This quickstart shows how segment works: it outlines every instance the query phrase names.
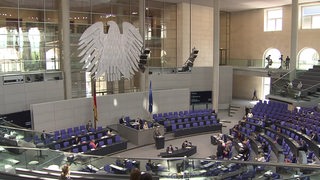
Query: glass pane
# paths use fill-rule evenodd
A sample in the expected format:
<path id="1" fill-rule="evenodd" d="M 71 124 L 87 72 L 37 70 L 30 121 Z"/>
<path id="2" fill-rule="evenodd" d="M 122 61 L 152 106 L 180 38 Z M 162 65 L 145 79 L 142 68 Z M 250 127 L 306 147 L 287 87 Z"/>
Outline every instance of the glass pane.
<path id="1" fill-rule="evenodd" d="M 282 29 L 282 19 L 277 19 L 276 22 L 276 30 L 281 31 Z"/>
<path id="2" fill-rule="evenodd" d="M 319 28 L 320 28 L 320 16 L 313 16 L 312 19 L 312 29 Z"/>
<path id="3" fill-rule="evenodd" d="M 268 20 L 267 27 L 267 31 L 271 31 L 275 30 L 275 20 Z"/>
<path id="4" fill-rule="evenodd" d="M 269 10 L 267 14 L 268 15 L 268 19 L 278 18 L 282 18 L 282 9 L 278 9 L 280 10 Z"/>
<path id="5" fill-rule="evenodd" d="M 311 27 L 311 16 L 306 16 L 302 18 L 302 29 L 310 29 Z"/>
<path id="6" fill-rule="evenodd" d="M 319 15 L 320 13 L 320 5 L 316 5 L 318 6 L 312 6 L 302 7 L 302 15 L 304 16 L 315 15 Z"/>

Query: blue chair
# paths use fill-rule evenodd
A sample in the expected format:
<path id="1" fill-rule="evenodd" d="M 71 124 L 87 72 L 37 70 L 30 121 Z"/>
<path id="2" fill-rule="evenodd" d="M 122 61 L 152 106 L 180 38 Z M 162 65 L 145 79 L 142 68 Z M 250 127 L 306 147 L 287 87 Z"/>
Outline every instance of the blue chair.
<path id="1" fill-rule="evenodd" d="M 81 147 L 82 152 L 84 152 L 84 153 L 88 151 L 88 149 L 87 145 Z"/>
<path id="2" fill-rule="evenodd" d="M 91 140 L 95 139 L 94 135 L 90 135 L 89 138 Z"/>
<path id="3" fill-rule="evenodd" d="M 68 128 L 67 131 L 67 132 L 69 136 L 73 136 L 74 134 L 73 129 L 72 128 Z"/>
<path id="4" fill-rule="evenodd" d="M 177 127 L 176 124 L 173 124 L 171 125 L 172 131 L 176 131 Z"/>
<path id="5" fill-rule="evenodd" d="M 60 130 L 61 135 L 66 134 L 67 134 L 65 129 L 61 129 L 63 130 Z"/>
<path id="6" fill-rule="evenodd" d="M 195 122 L 191 125 L 194 127 L 198 127 L 198 124 L 199 123 Z"/>
<path id="7" fill-rule="evenodd" d="M 87 139 L 84 135 L 84 137 L 81 137 L 81 142 L 86 141 L 87 141 Z"/>
<path id="8" fill-rule="evenodd" d="M 72 150 L 73 153 L 78 153 L 79 151 L 79 149 L 77 148 L 75 148 L 73 149 Z"/>
<path id="9" fill-rule="evenodd" d="M 101 131 L 103 129 L 102 126 L 98 126 L 97 129 L 97 131 Z"/>
<path id="10" fill-rule="evenodd" d="M 66 141 L 64 142 L 63 143 L 64 148 L 69 146 L 69 141 Z"/>
<path id="11" fill-rule="evenodd" d="M 199 126 L 204 126 L 204 122 L 202 120 L 200 123 L 199 121 Z"/>
<path id="12" fill-rule="evenodd" d="M 108 139 L 107 140 L 107 144 L 110 145 L 112 144 L 112 139 L 110 138 Z"/>
<path id="13" fill-rule="evenodd" d="M 104 141 L 99 141 L 99 147 L 102 147 L 104 145 Z"/>
<path id="14" fill-rule="evenodd" d="M 100 138 L 104 135 L 102 133 L 98 133 L 97 136 L 98 139 L 102 139 Z"/>
<path id="15" fill-rule="evenodd" d="M 190 128 L 190 124 L 188 124 L 190 123 L 186 124 L 186 128 Z"/>
<path id="16" fill-rule="evenodd" d="M 182 124 L 179 124 L 178 129 L 183 129 L 184 128 Z"/>
<path id="17" fill-rule="evenodd" d="M 104 167 L 104 171 L 108 173 L 113 173 L 113 170 L 112 172 L 111 168 L 109 164 L 106 164 Z"/>
<path id="18" fill-rule="evenodd" d="M 118 135 L 116 135 L 115 138 L 115 142 L 121 142 L 121 137 Z"/>
<path id="19" fill-rule="evenodd" d="M 60 144 L 55 144 L 55 150 L 60 150 L 61 146 L 60 148 Z"/>

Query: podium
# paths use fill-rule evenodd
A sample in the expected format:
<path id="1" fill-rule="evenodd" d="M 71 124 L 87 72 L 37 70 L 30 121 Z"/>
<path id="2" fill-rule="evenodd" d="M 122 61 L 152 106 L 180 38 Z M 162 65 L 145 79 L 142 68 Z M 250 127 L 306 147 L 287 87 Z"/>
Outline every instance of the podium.
<path id="1" fill-rule="evenodd" d="M 157 136 L 155 139 L 156 150 L 157 149 L 163 149 L 164 147 L 164 138 L 165 140 L 164 136 Z"/>

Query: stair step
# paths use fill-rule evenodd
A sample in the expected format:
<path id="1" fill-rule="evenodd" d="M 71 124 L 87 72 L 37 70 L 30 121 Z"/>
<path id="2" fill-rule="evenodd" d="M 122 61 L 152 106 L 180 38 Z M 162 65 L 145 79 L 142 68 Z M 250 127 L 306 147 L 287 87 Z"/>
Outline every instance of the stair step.
<path id="1" fill-rule="evenodd" d="M 229 114 L 235 114 L 237 112 L 230 111 Z"/>
<path id="2" fill-rule="evenodd" d="M 230 105 L 230 108 L 238 108 L 239 110 L 240 106 L 236 105 Z"/>

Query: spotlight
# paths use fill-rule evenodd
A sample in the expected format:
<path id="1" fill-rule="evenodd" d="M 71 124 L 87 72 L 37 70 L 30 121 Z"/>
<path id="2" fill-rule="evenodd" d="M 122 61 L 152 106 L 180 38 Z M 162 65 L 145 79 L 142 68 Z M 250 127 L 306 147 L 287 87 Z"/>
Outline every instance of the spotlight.
<path id="1" fill-rule="evenodd" d="M 151 52 L 149 48 L 142 48 L 140 57 L 139 66 L 141 72 L 144 73 L 145 69 L 145 65 L 147 64 L 148 57 L 150 53 Z"/>
<path id="2" fill-rule="evenodd" d="M 199 51 L 200 50 L 198 50 L 194 47 L 191 52 L 189 57 L 185 63 L 184 64 L 181 70 L 178 71 L 181 72 L 191 71 L 191 69 L 193 66 L 195 60 Z"/>

